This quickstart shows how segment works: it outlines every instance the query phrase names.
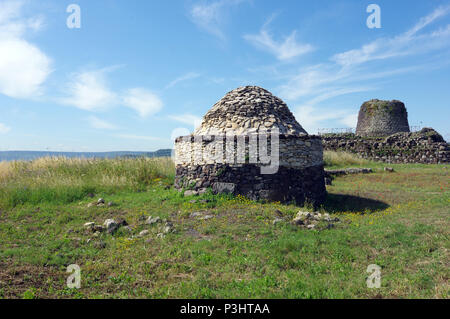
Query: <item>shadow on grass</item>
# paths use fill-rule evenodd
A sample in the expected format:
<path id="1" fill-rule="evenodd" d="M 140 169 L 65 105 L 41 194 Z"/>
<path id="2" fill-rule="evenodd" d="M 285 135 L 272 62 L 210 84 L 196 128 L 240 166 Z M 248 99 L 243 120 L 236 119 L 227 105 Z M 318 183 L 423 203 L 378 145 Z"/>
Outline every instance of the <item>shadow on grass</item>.
<path id="1" fill-rule="evenodd" d="M 368 213 L 381 210 L 388 209 L 389 205 L 383 202 L 377 200 L 350 195 L 340 194 L 327 194 L 327 197 L 323 207 L 326 211 L 333 213 L 346 212 L 353 212 Z"/>

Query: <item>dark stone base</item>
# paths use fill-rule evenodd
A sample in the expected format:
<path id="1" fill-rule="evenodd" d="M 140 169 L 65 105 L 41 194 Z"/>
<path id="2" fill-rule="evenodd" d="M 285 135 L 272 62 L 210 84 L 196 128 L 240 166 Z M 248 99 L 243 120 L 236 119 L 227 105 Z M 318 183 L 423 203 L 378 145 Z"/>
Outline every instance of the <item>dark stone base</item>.
<path id="1" fill-rule="evenodd" d="M 179 189 L 183 188 L 196 190 L 203 188 L 210 187 L 217 192 L 231 192 L 236 195 L 239 194 L 253 200 L 262 200 L 286 202 L 294 202 L 301 207 L 306 201 L 317 206 L 325 201 L 326 191 L 324 180 L 324 169 L 322 165 L 309 167 L 304 169 L 298 169 L 288 168 L 281 166 L 276 174 L 260 174 L 260 167 L 252 164 L 247 164 L 240 166 L 221 165 L 188 166 L 177 165 L 176 169 L 175 188 Z"/>

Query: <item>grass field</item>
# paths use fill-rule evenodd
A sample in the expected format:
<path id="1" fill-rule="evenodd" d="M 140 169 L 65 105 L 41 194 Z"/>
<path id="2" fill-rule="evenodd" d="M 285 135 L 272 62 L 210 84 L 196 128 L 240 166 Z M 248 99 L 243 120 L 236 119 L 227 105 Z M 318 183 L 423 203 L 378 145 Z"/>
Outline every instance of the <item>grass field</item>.
<path id="1" fill-rule="evenodd" d="M 195 197 L 185 197 L 171 187 L 174 175 L 172 162 L 168 159 L 87 160 L 46 158 L 30 162 L 0 162 L 0 298 L 449 298 L 450 240 L 450 178 L 449 167 L 444 165 L 388 165 L 395 169 L 395 173 L 383 172 L 384 164 L 365 161 L 343 154 L 326 153 L 324 158 L 328 167 L 371 167 L 376 171 L 372 174 L 339 176 L 327 187 L 328 197 L 321 210 L 341 219 L 333 229 L 309 230 L 292 225 L 290 221 L 300 208 L 293 205 L 253 202 L 239 196 L 213 195 L 209 193 Z M 123 227 L 113 234 L 101 233 L 97 238 L 82 226 L 87 222 L 103 223 L 106 218 L 124 218 L 132 228 L 131 232 Z M 159 239 L 160 225 L 147 225 L 142 220 L 142 215 L 170 219 L 176 230 Z M 81 268 L 81 289 L 66 288 L 66 266 L 77 263 Z M 381 288 L 369 289 L 366 284 L 367 268 L 371 263 L 381 266 Z M 115 206 L 91 207 L 87 205 L 101 197 Z M 206 212 L 213 217 L 206 220 L 190 217 L 192 212 Z M 277 210 L 281 212 L 284 222 L 273 225 Z M 143 230 L 149 230 L 148 236 L 130 238 Z"/>

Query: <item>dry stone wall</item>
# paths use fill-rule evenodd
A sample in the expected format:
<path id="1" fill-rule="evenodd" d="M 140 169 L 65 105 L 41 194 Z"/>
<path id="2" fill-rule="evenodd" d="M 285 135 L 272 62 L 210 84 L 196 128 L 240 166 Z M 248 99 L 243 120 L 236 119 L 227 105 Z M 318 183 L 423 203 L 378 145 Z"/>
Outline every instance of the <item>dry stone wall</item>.
<path id="1" fill-rule="evenodd" d="M 260 165 L 250 164 L 239 165 L 215 164 L 209 165 L 193 165 L 189 166 L 177 165 L 176 170 L 175 187 L 179 189 L 183 188 L 199 190 L 210 187 L 217 192 L 228 192 L 234 194 L 240 194 L 252 200 L 261 200 L 287 202 L 294 202 L 301 206 L 307 201 L 316 207 L 325 200 L 326 194 L 324 179 L 325 178 L 323 165 L 314 166 L 303 169 L 297 169 L 280 166 L 276 174 L 260 174 Z"/>
<path id="2" fill-rule="evenodd" d="M 176 165 L 195 165 L 228 164 L 230 165 L 251 163 L 253 158 L 260 162 L 267 162 L 261 158 L 276 156 L 280 166 L 300 169 L 312 166 L 323 165 L 323 150 L 322 141 L 319 136 L 305 135 L 300 136 L 281 134 L 278 138 L 278 153 L 272 154 L 272 142 L 270 135 L 266 135 L 266 147 L 261 147 L 259 143 L 252 152 L 250 145 L 250 136 L 233 136 L 228 140 L 223 136 L 189 136 L 176 138 L 175 147 L 175 158 L 174 160 Z M 255 133 L 254 138 L 262 142 Z M 221 149 L 223 152 L 216 152 Z M 222 155 L 217 156 L 218 153 Z"/>
<path id="3" fill-rule="evenodd" d="M 387 101 L 375 99 L 363 103 L 359 111 L 358 120 L 356 131 L 356 135 L 365 136 L 386 136 L 400 132 L 410 132 L 407 115 L 407 111 L 404 104 L 400 101 L 397 100 Z"/>
<path id="4" fill-rule="evenodd" d="M 414 163 L 441 164 L 450 162 L 450 147 L 438 132 L 430 128 L 423 128 L 420 132 L 406 133 L 398 133 L 385 137 L 364 137 L 353 134 L 326 134 L 322 136 L 324 150 L 343 151 L 357 154 L 364 158 L 379 161 L 391 163 Z"/>

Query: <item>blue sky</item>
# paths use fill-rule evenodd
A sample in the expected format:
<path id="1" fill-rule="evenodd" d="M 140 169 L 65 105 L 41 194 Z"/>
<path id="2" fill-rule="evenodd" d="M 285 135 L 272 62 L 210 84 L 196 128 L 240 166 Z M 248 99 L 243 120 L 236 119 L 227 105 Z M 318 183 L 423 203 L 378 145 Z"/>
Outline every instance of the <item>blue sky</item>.
<path id="1" fill-rule="evenodd" d="M 317 133 L 318 128 L 355 127 L 357 113 L 362 102 L 373 98 L 402 100 L 407 106 L 410 125 L 432 126 L 450 140 L 450 1 L 299 1 L 217 0 L 213 1 L 71 0 L 0 0 L 0 150 L 105 151 L 119 150 L 148 151 L 172 147 L 172 137 L 192 131 L 206 111 L 228 91 L 243 85 L 260 85 L 285 100 L 301 125 L 310 133 Z M 371 2 L 381 7 L 381 28 L 368 29 L 366 8 Z M 81 28 L 69 29 L 65 23 L 69 15 L 65 10 L 72 2 L 81 8 Z"/>

